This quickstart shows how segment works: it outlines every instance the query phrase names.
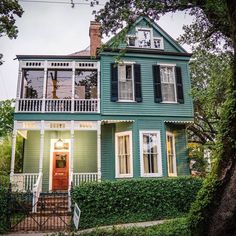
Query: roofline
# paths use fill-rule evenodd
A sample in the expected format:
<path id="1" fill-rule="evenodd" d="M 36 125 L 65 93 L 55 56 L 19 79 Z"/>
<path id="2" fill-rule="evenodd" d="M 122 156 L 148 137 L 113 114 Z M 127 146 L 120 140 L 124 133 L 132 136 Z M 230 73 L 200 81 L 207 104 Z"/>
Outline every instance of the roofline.
<path id="1" fill-rule="evenodd" d="M 156 49 L 147 49 L 146 47 L 144 51 L 144 48 L 126 48 L 125 51 L 125 53 L 137 53 L 148 54 L 161 55 L 165 55 L 180 56 L 189 57 L 189 59 L 192 55 L 192 53 L 188 53 L 172 52 L 167 52 Z M 104 52 L 119 52 L 124 49 L 105 48 L 104 48 L 102 52 L 99 54 L 102 54 Z"/>
<path id="2" fill-rule="evenodd" d="M 23 59 L 84 59 L 95 60 L 99 59 L 99 56 L 95 57 L 87 56 L 69 55 L 16 55 L 16 59 L 20 60 Z"/>

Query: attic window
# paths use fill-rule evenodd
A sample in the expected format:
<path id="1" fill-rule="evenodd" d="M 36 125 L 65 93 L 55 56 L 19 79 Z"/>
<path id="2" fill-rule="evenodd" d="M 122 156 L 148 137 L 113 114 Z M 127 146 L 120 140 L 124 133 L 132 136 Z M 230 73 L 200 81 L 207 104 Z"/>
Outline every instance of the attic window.
<path id="1" fill-rule="evenodd" d="M 154 37 L 152 28 L 136 28 L 136 34 L 134 35 L 127 35 L 127 43 L 128 47 L 146 48 L 157 49 L 164 49 L 163 38 L 161 37 Z"/>

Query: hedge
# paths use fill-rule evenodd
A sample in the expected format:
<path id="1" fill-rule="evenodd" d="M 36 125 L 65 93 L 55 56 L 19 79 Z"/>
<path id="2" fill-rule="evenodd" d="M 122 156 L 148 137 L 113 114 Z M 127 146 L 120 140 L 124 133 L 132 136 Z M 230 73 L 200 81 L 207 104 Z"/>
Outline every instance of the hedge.
<path id="1" fill-rule="evenodd" d="M 0 234 L 4 232 L 8 229 L 7 215 L 8 207 L 8 194 L 9 180 L 9 176 L 0 175 Z"/>
<path id="2" fill-rule="evenodd" d="M 122 180 L 114 182 L 88 183 L 75 187 L 72 193 L 72 198 L 79 206 L 81 210 L 80 228 L 86 228 L 98 226 L 132 222 L 156 220 L 170 218 L 174 218 L 184 216 L 189 210 L 191 204 L 195 199 L 196 195 L 202 184 L 202 180 L 198 178 L 186 177 L 181 177 L 179 178 L 144 179 L 128 180 Z"/>

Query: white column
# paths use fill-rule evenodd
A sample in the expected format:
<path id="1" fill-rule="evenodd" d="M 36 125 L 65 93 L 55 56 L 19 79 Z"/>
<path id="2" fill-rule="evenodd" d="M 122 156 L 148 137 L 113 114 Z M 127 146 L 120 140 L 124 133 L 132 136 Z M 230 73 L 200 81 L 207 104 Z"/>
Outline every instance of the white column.
<path id="1" fill-rule="evenodd" d="M 17 89 L 16 100 L 15 109 L 16 113 L 18 111 L 19 101 L 21 94 L 22 80 L 23 82 L 22 73 L 22 61 L 20 61 L 19 64 L 18 78 Z"/>
<path id="2" fill-rule="evenodd" d="M 98 181 L 101 181 L 101 121 L 97 121 L 97 169 L 98 177 Z"/>
<path id="3" fill-rule="evenodd" d="M 17 131 L 16 128 L 16 121 L 14 121 L 14 128 L 12 136 L 12 146 L 11 161 L 10 176 L 12 177 L 14 175 L 15 159 L 16 142 Z"/>
<path id="4" fill-rule="evenodd" d="M 71 185 L 71 183 L 73 180 L 74 164 L 74 122 L 72 119 L 71 124 L 71 135 L 70 133 L 71 137 L 70 135 L 71 140 L 70 145 L 70 169 L 69 182 L 70 180 L 69 185 Z"/>
<path id="5" fill-rule="evenodd" d="M 45 60 L 44 63 L 44 73 L 43 88 L 43 95 L 42 108 L 42 112 L 45 112 L 45 101 L 46 97 L 47 85 L 47 60 Z"/>
<path id="6" fill-rule="evenodd" d="M 39 166 L 39 173 L 43 173 L 43 167 L 44 151 L 44 122 L 42 119 L 41 123 L 40 136 L 40 151 Z"/>
<path id="7" fill-rule="evenodd" d="M 75 90 L 75 61 L 73 61 L 72 64 L 72 98 L 71 102 L 72 102 L 71 107 L 71 111 L 73 114 L 74 110 L 74 104 Z"/>
<path id="8" fill-rule="evenodd" d="M 100 113 L 100 100 L 101 102 L 100 95 L 100 86 L 101 82 L 99 81 L 101 81 L 100 76 L 100 62 L 97 62 L 97 91 L 98 105 L 98 113 Z"/>

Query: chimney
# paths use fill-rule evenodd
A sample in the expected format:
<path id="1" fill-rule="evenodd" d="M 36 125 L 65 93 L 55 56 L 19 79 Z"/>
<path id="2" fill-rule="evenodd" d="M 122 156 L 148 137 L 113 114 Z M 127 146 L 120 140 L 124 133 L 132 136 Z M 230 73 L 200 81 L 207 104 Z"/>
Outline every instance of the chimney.
<path id="1" fill-rule="evenodd" d="M 90 21 L 89 35 L 90 37 L 90 56 L 96 56 L 96 52 L 97 48 L 100 48 L 101 46 L 101 35 L 100 28 L 101 24 L 98 22 L 94 21 Z"/>

